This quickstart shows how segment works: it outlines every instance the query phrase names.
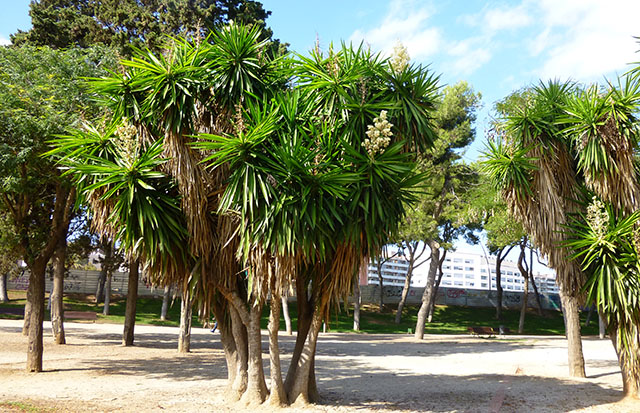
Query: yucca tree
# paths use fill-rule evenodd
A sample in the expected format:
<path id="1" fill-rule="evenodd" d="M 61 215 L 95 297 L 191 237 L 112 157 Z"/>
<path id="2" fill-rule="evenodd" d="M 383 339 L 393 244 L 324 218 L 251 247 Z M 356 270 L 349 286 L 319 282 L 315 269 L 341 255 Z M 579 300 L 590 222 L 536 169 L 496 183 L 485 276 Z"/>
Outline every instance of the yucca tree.
<path id="1" fill-rule="evenodd" d="M 521 222 L 526 233 L 530 233 L 541 252 L 548 257 L 549 265 L 556 270 L 566 322 L 569 356 L 569 369 L 572 376 L 585 377 L 580 331 L 578 307 L 581 302 L 580 290 L 585 279 L 578 263 L 569 259 L 569 253 L 562 243 L 566 240 L 563 230 L 568 221 L 568 214 L 578 210 L 575 203 L 578 187 L 578 178 L 570 140 L 566 136 L 563 130 L 564 106 L 574 88 L 573 84 L 552 81 L 538 85 L 522 95 L 514 95 L 511 102 L 507 102 L 503 108 L 505 121 L 497 125 L 498 139 L 489 143 L 485 155 L 484 168 L 504 198 L 512 215 Z"/>
<path id="2" fill-rule="evenodd" d="M 89 125 L 71 135 L 61 137 L 51 142 L 57 147 L 49 153 L 60 157 L 59 162 L 73 178 L 80 194 L 80 199 L 89 205 L 93 213 L 91 221 L 94 231 L 118 243 L 129 257 L 129 282 L 123 344 L 132 345 L 134 340 L 135 310 L 140 259 L 146 263 L 153 281 L 159 273 L 170 280 L 181 279 L 189 260 L 188 252 L 183 248 L 187 240 L 184 218 L 179 207 L 175 184 L 159 169 L 167 160 L 160 157 L 162 150 L 162 141 L 141 146 L 137 139 L 135 128 L 126 122 L 119 124 L 113 121 L 108 125 L 96 128 Z"/>
<path id="3" fill-rule="evenodd" d="M 589 302 L 595 304 L 608 323 L 608 329 L 617 352 L 622 372 L 625 394 L 638 397 L 640 389 L 640 337 L 638 327 L 640 312 L 638 282 L 637 240 L 640 187 L 638 183 L 638 144 L 640 135 L 637 114 L 640 108 L 640 80 L 632 74 L 620 78 L 615 86 L 610 83 L 605 87 L 592 86 L 569 100 L 566 107 L 566 133 L 573 140 L 577 161 L 577 169 L 584 177 L 584 186 L 596 196 L 586 214 L 572 222 L 572 240 L 570 244 L 574 250 L 576 259 L 590 277 L 585 287 L 589 293 Z"/>
<path id="4" fill-rule="evenodd" d="M 167 181 L 166 193 L 180 195 L 172 199 L 184 220 L 184 233 L 175 236 L 181 246 L 155 243 L 159 257 L 174 257 L 187 246 L 182 283 L 197 270 L 194 288 L 203 316 L 213 309 L 219 324 L 232 392 L 249 404 L 264 402 L 268 394 L 273 404 L 316 400 L 315 373 L 315 348 L 322 321 L 327 319 L 330 307 L 349 292 L 360 264 L 390 239 L 423 177 L 415 169 L 413 150 L 429 146 L 433 138 L 430 116 L 438 81 L 425 67 L 392 64 L 367 50 L 343 45 L 338 52 L 312 52 L 311 57 L 274 58 L 255 29 L 232 25 L 197 43 L 173 39 L 163 57 L 141 51 L 130 61 L 122 62 L 127 72 L 94 81 L 95 90 L 109 101 L 114 115 L 135 126 L 139 156 L 153 149 L 154 166 L 147 171 Z M 299 308 L 298 336 L 286 382 L 281 377 L 277 336 L 280 294 L 295 283 Z M 89 169 L 100 166 L 105 174 L 89 190 L 109 189 L 99 199 L 106 202 L 96 208 L 116 217 L 107 199 L 119 200 L 121 193 L 110 188 L 120 182 L 114 169 L 107 172 L 103 161 L 87 157 L 88 168 L 78 172 L 83 176 L 93 176 Z M 268 292 L 271 296 L 270 333 L 271 388 L 268 392 L 263 370 L 259 320 Z M 114 227 L 124 226 L 123 235 L 133 231 L 134 221 L 120 220 Z M 159 216 L 141 217 L 149 225 L 162 222 Z M 139 247 L 147 245 L 141 233 Z M 153 262 L 150 252 L 143 260 Z"/>
<path id="5" fill-rule="evenodd" d="M 640 224 L 640 210 L 626 216 L 624 212 L 617 212 L 611 204 L 606 204 L 594 196 L 586 214 L 574 217 L 571 223 L 570 238 L 567 244 L 574 252 L 574 258 L 580 262 L 589 277 L 585 285 L 588 302 L 596 305 L 600 314 L 607 320 L 607 328 L 616 349 L 622 373 L 624 390 L 627 395 L 637 397 L 640 381 L 640 264 L 638 252 L 639 248 L 637 232 Z"/>
<path id="6" fill-rule="evenodd" d="M 415 171 L 412 158 L 405 148 L 427 146 L 431 135 L 429 114 L 435 89 L 435 77 L 425 76 L 426 70 L 414 67 L 408 69 L 430 80 L 428 93 L 410 102 L 415 108 L 415 117 L 407 116 L 396 95 L 415 96 L 407 85 L 399 92 L 389 80 L 395 75 L 384 60 L 364 49 L 353 49 L 344 44 L 338 52 L 330 51 L 327 56 L 316 50 L 308 57 L 299 57 L 293 66 L 298 82 L 294 90 L 281 92 L 273 99 L 247 99 L 242 117 L 242 128 L 229 135 L 202 135 L 197 148 L 214 151 L 210 158 L 214 167 L 227 165 L 232 173 L 220 206 L 222 214 L 236 213 L 240 218 L 240 255 L 250 269 L 253 308 L 260 307 L 269 290 L 276 305 L 282 291 L 295 279 L 299 309 L 298 338 L 287 377 L 280 392 L 280 370 L 272 352 L 272 400 L 293 402 L 314 400 L 317 396 L 313 367 L 316 340 L 322 320 L 326 318 L 330 305 L 351 290 L 353 277 L 363 260 L 383 246 L 397 229 L 399 217 L 403 216 L 405 205 L 414 199 L 413 191 L 423 177 Z M 373 142 L 376 134 L 369 130 L 388 125 L 388 121 L 408 124 L 404 130 L 378 146 Z M 248 387 L 260 390 L 262 383 L 250 383 Z M 425 132 L 418 137 L 413 134 L 417 129 Z"/>

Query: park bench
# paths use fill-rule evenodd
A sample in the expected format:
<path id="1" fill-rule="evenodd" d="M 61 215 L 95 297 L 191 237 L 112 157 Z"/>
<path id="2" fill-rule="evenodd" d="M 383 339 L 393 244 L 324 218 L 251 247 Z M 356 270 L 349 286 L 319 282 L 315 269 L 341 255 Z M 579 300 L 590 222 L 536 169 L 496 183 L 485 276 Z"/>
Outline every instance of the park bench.
<path id="1" fill-rule="evenodd" d="M 472 327 L 468 327 L 467 329 L 472 335 L 477 336 L 487 335 L 488 337 L 492 337 L 496 334 L 494 328 L 490 327 L 482 326 L 474 326 Z"/>
<path id="2" fill-rule="evenodd" d="M 95 322 L 97 319 L 97 315 L 95 312 L 87 311 L 65 311 L 64 314 L 64 318 L 66 319 L 83 320 L 91 321 Z"/>
<path id="3" fill-rule="evenodd" d="M 474 326 L 472 327 L 468 327 L 467 329 L 472 335 L 477 336 L 481 336 L 485 335 L 490 338 L 502 334 L 510 334 L 510 329 L 504 326 L 501 333 L 500 328 L 483 326 Z"/>

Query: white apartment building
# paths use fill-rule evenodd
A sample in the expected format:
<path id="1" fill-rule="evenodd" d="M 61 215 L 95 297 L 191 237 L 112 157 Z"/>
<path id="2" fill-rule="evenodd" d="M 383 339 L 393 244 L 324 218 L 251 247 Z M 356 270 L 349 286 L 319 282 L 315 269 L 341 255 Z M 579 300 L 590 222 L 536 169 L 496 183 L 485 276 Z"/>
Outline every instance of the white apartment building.
<path id="1" fill-rule="evenodd" d="M 381 270 L 383 281 L 383 286 L 403 286 L 409 266 L 408 261 L 402 258 L 392 258 L 382 264 Z M 367 277 L 367 284 L 379 285 L 379 279 L 377 267 L 377 261 L 371 261 L 368 266 Z M 410 286 L 415 286 L 413 279 Z"/>
<path id="2" fill-rule="evenodd" d="M 443 277 L 441 283 L 441 287 L 478 289 L 483 290 L 496 290 L 496 257 L 466 252 L 448 252 L 443 265 Z M 383 285 L 402 286 L 408 269 L 408 262 L 402 258 L 394 258 L 382 264 Z M 517 267 L 517 263 L 509 260 L 504 260 L 501 265 L 501 284 L 504 291 L 524 291 L 524 280 Z M 558 288 L 555 282 L 555 274 L 541 274 L 539 272 L 533 275 L 540 293 L 558 293 Z M 415 270 L 411 283 L 411 287 L 424 287 L 426 284 L 429 262 Z M 376 263 L 372 261 L 368 266 L 367 284 L 379 284 Z"/>

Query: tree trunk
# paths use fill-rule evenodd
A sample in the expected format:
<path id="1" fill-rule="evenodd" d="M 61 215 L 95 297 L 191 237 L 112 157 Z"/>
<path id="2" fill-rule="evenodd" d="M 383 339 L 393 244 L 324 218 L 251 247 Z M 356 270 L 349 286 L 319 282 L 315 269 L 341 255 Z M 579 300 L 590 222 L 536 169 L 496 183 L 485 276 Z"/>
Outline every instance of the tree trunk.
<path id="1" fill-rule="evenodd" d="M 356 277 L 354 289 L 354 299 L 353 330 L 356 331 L 360 331 L 360 316 L 361 298 L 359 282 L 359 278 Z"/>
<path id="2" fill-rule="evenodd" d="M 270 371 L 270 382 L 271 386 L 270 390 L 269 403 L 273 405 L 280 406 L 288 404 L 284 387 L 281 370 L 280 353 L 278 340 L 278 336 L 280 317 L 280 312 L 281 298 L 276 290 L 272 287 L 271 292 L 270 311 L 268 328 L 269 334 L 269 349 Z"/>
<path id="3" fill-rule="evenodd" d="M 502 311 L 503 293 L 503 289 L 501 285 L 501 265 L 502 261 L 501 254 L 504 249 L 500 249 L 497 254 L 496 259 L 496 289 L 497 293 L 496 304 L 496 320 L 502 320 Z"/>
<path id="4" fill-rule="evenodd" d="M 289 313 L 289 309 L 287 296 L 286 294 L 281 297 L 282 306 L 282 310 L 285 322 L 286 332 L 287 334 L 291 336 L 292 334 L 292 327 L 291 318 Z"/>
<path id="5" fill-rule="evenodd" d="M 104 298 L 103 315 L 107 316 L 110 312 L 110 302 L 111 290 L 112 276 L 112 272 L 108 271 L 106 280 L 105 285 L 104 294 Z"/>
<path id="6" fill-rule="evenodd" d="M 417 339 L 423 339 L 426 320 L 433 295 L 432 293 L 434 288 L 436 274 L 438 266 L 440 253 L 439 249 L 440 245 L 434 240 L 429 240 L 428 244 L 431 250 L 431 259 L 426 287 L 422 296 L 422 303 L 418 313 L 415 333 L 414 336 Z"/>
<path id="7" fill-rule="evenodd" d="M 600 339 L 604 339 L 605 338 L 606 328 L 606 324 L 601 314 L 599 312 L 598 316 L 599 326 L 599 337 Z"/>
<path id="8" fill-rule="evenodd" d="M 545 315 L 544 314 L 544 310 L 542 305 L 540 296 L 535 280 L 533 276 L 533 273 L 530 269 L 530 281 L 534 291 L 536 299 L 538 310 L 538 314 L 541 316 Z"/>
<path id="9" fill-rule="evenodd" d="M 246 390 L 248 381 L 248 345 L 247 330 L 241 320 L 237 311 L 229 301 L 229 311 L 231 322 L 232 333 L 236 348 L 237 356 L 236 371 L 235 378 L 231 386 L 235 398 L 238 400 Z"/>
<path id="10" fill-rule="evenodd" d="M 66 344 L 66 341 L 64 327 L 64 316 L 63 299 L 64 285 L 65 263 L 67 243 L 65 238 L 61 238 L 55 253 L 55 263 L 53 285 L 51 295 L 51 319 L 52 333 L 56 344 Z"/>
<path id="11" fill-rule="evenodd" d="M 442 280 L 443 274 L 442 267 L 448 251 L 445 248 L 440 259 L 438 267 L 438 276 L 432 294 L 431 303 L 429 309 L 427 320 L 428 323 L 431 323 L 432 321 L 435 308 L 437 294 Z"/>
<path id="12" fill-rule="evenodd" d="M 610 329 L 610 334 L 612 342 L 616 351 L 622 376 L 623 386 L 623 392 L 626 397 L 637 399 L 640 398 L 640 360 L 637 358 L 640 353 L 640 338 L 637 324 L 626 324 L 625 327 L 618 325 Z M 622 342 L 626 342 L 627 349 Z M 623 336 L 622 341 L 618 336 Z"/>
<path id="13" fill-rule="evenodd" d="M 33 286 L 31 281 L 32 279 L 31 270 L 30 272 L 29 279 L 29 283 L 27 288 L 25 308 L 24 309 L 24 316 L 22 333 L 25 337 L 29 335 L 29 331 L 31 319 L 31 312 L 33 299 L 32 294 Z"/>
<path id="14" fill-rule="evenodd" d="M 586 327 L 588 327 L 591 321 L 592 315 L 594 314 L 595 310 L 595 305 L 591 305 L 589 308 L 586 319 L 584 325 Z"/>
<path id="15" fill-rule="evenodd" d="M 138 292 L 139 270 L 139 260 L 133 257 L 130 259 L 128 283 L 128 290 L 125 313 L 125 317 L 123 337 L 123 346 L 132 346 L 134 343 L 134 332 L 136 313 L 136 309 Z"/>
<path id="16" fill-rule="evenodd" d="M 409 250 L 409 264 L 405 278 L 400 300 L 397 309 L 395 317 L 395 323 L 400 325 L 402 314 L 410 288 L 410 285 L 413 272 L 414 258 L 415 251 L 408 242 L 407 246 Z"/>
<path id="17" fill-rule="evenodd" d="M 518 334 L 522 334 L 524 329 L 525 318 L 528 305 L 528 284 L 529 272 L 528 268 L 525 268 L 526 261 L 525 260 L 525 250 L 527 239 L 525 236 L 520 243 L 520 252 L 517 264 L 519 270 L 523 278 L 524 282 L 524 286 L 521 307 L 518 330 Z"/>
<path id="18" fill-rule="evenodd" d="M 585 370 L 581 339 L 579 314 L 578 303 L 578 298 L 566 295 L 561 292 L 560 296 L 562 303 L 562 307 L 566 322 L 565 326 L 568 343 L 568 354 L 569 372 L 572 377 L 586 377 Z"/>
<path id="19" fill-rule="evenodd" d="M 163 321 L 167 320 L 167 315 L 169 303 L 169 300 L 171 292 L 171 286 L 165 286 L 164 289 L 163 296 L 163 300 L 161 309 L 160 320 Z"/>
<path id="20" fill-rule="evenodd" d="M 296 343 L 292 355 L 288 371 L 285 380 L 285 390 L 287 394 L 291 394 L 298 365 L 311 325 L 313 313 L 313 303 L 308 295 L 306 282 L 300 279 L 300 282 L 296 282 L 296 291 L 298 315 Z"/>
<path id="21" fill-rule="evenodd" d="M 539 293 L 536 285 L 534 281 L 534 276 L 533 267 L 534 263 L 533 256 L 534 252 L 533 249 L 533 245 L 532 245 L 529 252 L 530 253 L 529 266 L 529 277 L 534 289 L 536 300 L 538 306 L 537 311 L 539 316 L 543 316 L 544 312 Z"/>
<path id="22" fill-rule="evenodd" d="M 4 275 L 0 275 L 0 302 L 5 303 L 10 301 L 8 295 L 7 289 L 8 275 L 6 274 L 2 274 Z"/>
<path id="23" fill-rule="evenodd" d="M 377 265 L 377 271 L 379 282 L 379 312 L 383 312 L 384 302 L 384 288 L 382 270 L 382 256 L 378 257 L 376 265 Z"/>
<path id="24" fill-rule="evenodd" d="M 188 286 L 183 288 L 181 296 L 181 304 L 180 327 L 178 343 L 178 352 L 182 353 L 186 353 L 190 352 L 190 339 L 192 319 L 192 299 L 189 288 Z"/>
<path id="25" fill-rule="evenodd" d="M 97 304 L 103 301 L 104 297 L 104 289 L 108 273 L 112 264 L 113 249 L 113 245 L 112 241 L 107 241 L 102 243 L 104 254 L 101 269 L 96 289 L 95 302 Z"/>
<path id="26" fill-rule="evenodd" d="M 317 307 L 313 313 L 312 320 L 309 330 L 307 344 L 304 346 L 302 354 L 298 359 L 296 373 L 291 389 L 288 393 L 288 399 L 294 404 L 304 406 L 310 402 L 310 389 L 317 391 L 315 388 L 314 358 L 318 336 L 322 323 L 321 310 Z M 314 384 L 309 384 L 312 379 Z"/>
<path id="27" fill-rule="evenodd" d="M 249 310 L 249 323 L 247 327 L 248 347 L 248 376 L 247 387 L 240 400 L 247 405 L 255 405 L 262 404 L 265 400 L 268 393 L 265 381 L 262 358 L 260 321 L 262 310 L 262 301 L 255 302 L 253 299 L 254 303 Z"/>
<path id="28" fill-rule="evenodd" d="M 43 324 L 45 309 L 45 273 L 47 260 L 40 258 L 35 261 L 30 267 L 30 273 L 29 286 L 31 293 L 28 298 L 30 303 L 30 319 L 28 329 L 28 342 L 27 365 L 26 367 L 28 372 L 41 372 L 43 369 L 42 363 L 43 351 Z"/>

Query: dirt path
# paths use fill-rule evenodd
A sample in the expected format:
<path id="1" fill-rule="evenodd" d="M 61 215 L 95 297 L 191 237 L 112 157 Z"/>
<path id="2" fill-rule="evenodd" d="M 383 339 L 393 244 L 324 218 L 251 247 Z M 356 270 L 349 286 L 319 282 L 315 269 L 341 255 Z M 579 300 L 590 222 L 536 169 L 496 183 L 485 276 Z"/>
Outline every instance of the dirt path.
<path id="1" fill-rule="evenodd" d="M 566 341 L 555 337 L 524 337 L 504 339 L 486 339 L 461 336 L 430 336 L 418 343 L 408 336 L 386 335 L 321 334 L 316 363 L 319 389 L 324 403 L 302 411 L 465 412 L 639 412 L 640 402 L 621 400 L 621 378 L 612 346 L 608 340 L 585 339 L 584 348 L 588 379 L 567 378 Z M 192 336 L 192 354 L 180 355 L 175 350 L 178 332 L 177 328 L 136 326 L 136 347 L 120 347 L 122 327 L 118 325 L 66 323 L 68 346 L 53 345 L 48 324 L 45 337 L 44 374 L 29 374 L 24 371 L 26 356 L 26 338 L 20 334 L 21 321 L 0 320 L 0 410 L 15 408 L 19 402 L 39 407 L 45 411 L 98 412 L 232 412 L 245 410 L 239 405 L 225 403 L 226 369 L 218 335 L 203 329 L 194 329 Z M 294 337 L 280 336 L 285 366 L 294 344 Z M 268 371 L 267 344 L 264 336 L 265 365 Z"/>

